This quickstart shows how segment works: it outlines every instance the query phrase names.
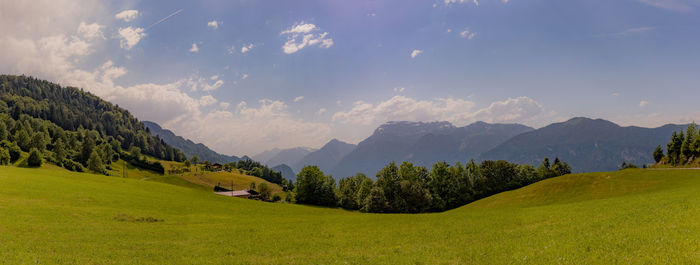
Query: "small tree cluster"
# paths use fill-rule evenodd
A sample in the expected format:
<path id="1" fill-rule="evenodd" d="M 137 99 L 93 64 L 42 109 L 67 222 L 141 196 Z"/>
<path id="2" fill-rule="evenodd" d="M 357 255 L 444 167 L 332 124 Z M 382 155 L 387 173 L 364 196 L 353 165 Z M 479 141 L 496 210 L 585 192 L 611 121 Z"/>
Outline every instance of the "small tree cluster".
<path id="1" fill-rule="evenodd" d="M 571 173 L 571 166 L 557 158 L 552 165 L 546 157 L 537 169 L 529 165 L 521 165 L 500 161 L 483 161 L 480 165 L 471 160 L 464 166 L 460 163 L 451 166 L 444 162 L 437 162 L 429 171 L 424 167 L 416 166 L 409 162 L 404 162 L 399 166 L 392 162 L 378 172 L 374 181 L 363 174 L 341 179 L 336 187 L 333 177 L 326 175 L 315 166 L 308 166 L 302 169 L 297 178 L 296 189 L 296 202 L 301 203 L 326 206 L 339 206 L 346 209 L 377 213 L 414 213 L 443 211 L 455 208 L 484 197 L 500 192 L 515 189 L 545 179 Z"/>
<path id="2" fill-rule="evenodd" d="M 695 123 L 691 123 L 684 133 L 683 131 L 673 133 L 669 142 L 666 146 L 666 153 L 665 157 L 661 146 L 657 146 L 653 152 L 654 160 L 658 163 L 667 163 L 674 166 L 692 163 L 696 158 L 700 157 L 700 131 Z"/>

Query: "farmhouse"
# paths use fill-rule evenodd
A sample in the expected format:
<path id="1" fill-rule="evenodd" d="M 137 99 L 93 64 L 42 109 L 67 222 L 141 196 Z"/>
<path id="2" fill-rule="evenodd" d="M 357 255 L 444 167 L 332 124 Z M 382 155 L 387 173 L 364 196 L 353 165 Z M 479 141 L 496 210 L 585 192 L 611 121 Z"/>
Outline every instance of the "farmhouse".
<path id="1" fill-rule="evenodd" d="M 247 191 L 249 190 L 235 190 L 233 191 L 220 191 L 214 192 L 217 194 L 227 196 L 243 198 L 247 198 L 251 197 L 252 194 Z"/>

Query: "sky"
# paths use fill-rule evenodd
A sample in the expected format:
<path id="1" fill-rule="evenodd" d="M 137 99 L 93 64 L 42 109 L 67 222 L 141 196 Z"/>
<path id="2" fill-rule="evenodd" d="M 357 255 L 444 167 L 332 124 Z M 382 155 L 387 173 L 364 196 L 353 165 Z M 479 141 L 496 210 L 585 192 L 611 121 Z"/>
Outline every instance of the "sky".
<path id="1" fill-rule="evenodd" d="M 252 155 L 268 149 L 302 146 L 317 148 L 334 138 L 354 144 L 369 136 L 376 127 L 387 121 L 448 121 L 459 127 L 478 121 L 525 124 L 537 128 L 579 116 L 607 119 L 622 125 L 654 126 L 700 120 L 700 0 L 471 0 L 409 1 L 405 0 L 231 1 L 156 1 L 0 0 L 0 74 L 26 74 L 63 85 L 80 87 L 126 109 L 141 120 L 153 121 L 181 136 L 205 144 L 216 151 L 231 155 Z"/>

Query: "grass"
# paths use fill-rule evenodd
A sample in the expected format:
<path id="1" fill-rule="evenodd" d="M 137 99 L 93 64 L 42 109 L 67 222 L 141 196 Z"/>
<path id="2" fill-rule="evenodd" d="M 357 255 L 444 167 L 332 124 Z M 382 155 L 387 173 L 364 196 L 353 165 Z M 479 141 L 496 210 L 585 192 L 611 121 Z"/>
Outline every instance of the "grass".
<path id="1" fill-rule="evenodd" d="M 124 162 L 122 159 L 111 164 L 112 170 L 108 171 L 109 175 L 119 177 L 124 176 L 128 178 L 135 179 L 159 182 L 180 186 L 204 190 L 209 191 L 213 191 L 213 187 L 220 183 L 228 189 L 233 181 L 235 189 L 245 189 L 249 188 L 251 183 L 256 183 L 256 187 L 261 183 L 267 183 L 271 189 L 273 194 L 279 194 L 283 199 L 285 195 L 282 187 L 278 185 L 257 177 L 247 175 L 235 170 L 231 172 L 224 171 L 214 172 L 201 170 L 201 168 L 195 166 L 191 166 L 191 170 L 198 170 L 191 172 L 187 172 L 179 174 L 158 174 L 152 171 L 146 170 L 136 167 Z M 151 157 L 146 157 L 150 161 L 159 161 L 166 169 L 183 167 L 183 163 L 159 160 Z M 126 174 L 122 173 L 126 168 Z"/>
<path id="2" fill-rule="evenodd" d="M 502 193 L 448 212 L 433 214 L 365 214 L 335 209 L 263 202 L 214 195 L 207 191 L 152 182 L 87 174 L 80 174 L 48 168 L 34 169 L 0 166 L 0 264 L 621 264 L 694 264 L 700 262 L 700 209 L 700 170 L 628 170 L 617 172 L 568 175 L 540 182 L 518 190 Z"/>

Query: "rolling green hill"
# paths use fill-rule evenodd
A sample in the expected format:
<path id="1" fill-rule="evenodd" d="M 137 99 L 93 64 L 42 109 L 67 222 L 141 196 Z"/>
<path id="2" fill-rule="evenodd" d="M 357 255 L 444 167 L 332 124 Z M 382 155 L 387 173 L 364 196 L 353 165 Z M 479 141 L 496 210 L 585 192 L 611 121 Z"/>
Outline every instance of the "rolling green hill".
<path id="1" fill-rule="evenodd" d="M 575 174 L 550 179 L 516 190 L 499 194 L 448 212 L 433 214 L 365 214 L 341 210 L 289 204 L 269 203 L 219 196 L 206 191 L 151 182 L 70 172 L 47 167 L 36 169 L 0 167 L 0 264 L 337 264 L 616 264 L 697 263 L 700 259 L 700 224 L 694 221 L 700 217 L 700 170 L 627 170 L 618 172 Z"/>

